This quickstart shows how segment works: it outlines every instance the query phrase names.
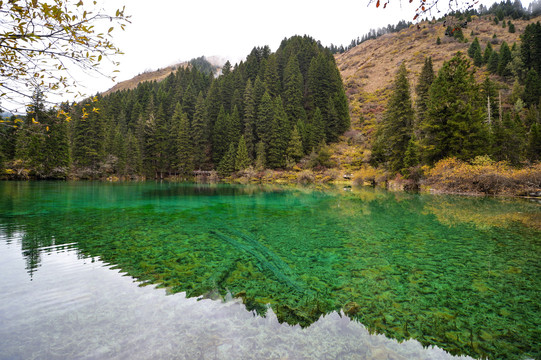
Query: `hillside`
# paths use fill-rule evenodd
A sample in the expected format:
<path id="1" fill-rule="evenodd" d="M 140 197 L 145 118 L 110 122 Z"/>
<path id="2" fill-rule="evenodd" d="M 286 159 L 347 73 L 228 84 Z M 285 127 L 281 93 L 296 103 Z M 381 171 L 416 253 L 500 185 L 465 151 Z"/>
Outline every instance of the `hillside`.
<path id="1" fill-rule="evenodd" d="M 132 78 L 118 83 L 108 90 L 101 94 L 105 96 L 118 91 L 135 89 L 139 83 L 146 82 L 157 81 L 157 82 L 161 81 L 181 67 L 185 68 L 188 64 L 188 62 L 183 62 L 164 68 L 151 71 L 147 71 Z"/>
<path id="2" fill-rule="evenodd" d="M 185 68 L 190 64 L 192 64 L 196 61 L 201 61 L 206 62 L 208 66 L 213 68 L 215 72 L 219 72 L 226 60 L 216 56 L 210 57 L 202 57 L 188 61 L 179 63 L 160 69 L 146 71 L 128 80 L 122 81 L 116 84 L 108 90 L 102 93 L 103 97 L 118 91 L 135 89 L 140 83 L 153 81 L 160 82 L 176 71 L 180 68 Z"/>
<path id="3" fill-rule="evenodd" d="M 411 89 L 414 89 L 426 56 L 432 57 L 435 72 L 439 70 L 444 62 L 452 58 L 458 51 L 466 53 L 473 39 L 477 37 L 483 51 L 489 41 L 495 50 L 499 50 L 503 40 L 511 46 L 514 42 L 520 43 L 520 35 L 528 24 L 540 21 L 541 17 L 537 17 L 528 21 L 518 19 L 512 21 L 517 32 L 510 33 L 507 27 L 503 28 L 501 22 L 497 25 L 491 20 L 495 16 L 487 15 L 482 17 L 472 16 L 472 20 L 463 31 L 464 36 L 469 42 L 462 42 L 445 35 L 446 26 L 443 21 L 433 23 L 425 21 L 396 33 L 387 34 L 375 39 L 366 41 L 344 53 L 335 55 L 336 62 L 342 77 L 350 105 L 352 131 L 346 133 L 346 141 L 334 146 L 335 160 L 354 170 L 369 157 L 369 152 L 376 124 L 384 113 L 396 73 L 400 65 L 404 62 L 408 70 Z M 485 65 L 476 75 L 487 74 Z M 496 76 L 490 75 L 495 80 L 504 80 Z M 439 37 L 442 44 L 436 44 Z M 512 86 L 512 81 L 507 86 Z"/>

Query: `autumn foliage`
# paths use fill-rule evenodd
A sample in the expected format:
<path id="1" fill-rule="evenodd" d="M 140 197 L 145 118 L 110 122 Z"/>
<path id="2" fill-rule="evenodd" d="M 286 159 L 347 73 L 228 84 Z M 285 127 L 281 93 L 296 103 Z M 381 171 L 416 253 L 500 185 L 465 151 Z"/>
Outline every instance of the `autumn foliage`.
<path id="1" fill-rule="evenodd" d="M 501 194 L 512 195 L 527 195 L 541 190 L 541 163 L 537 163 L 520 169 L 513 168 L 507 162 L 495 162 L 486 156 L 479 156 L 469 163 L 453 158 L 443 159 L 436 163 L 432 169 L 428 170 L 425 184 L 437 191 L 459 193 Z"/>

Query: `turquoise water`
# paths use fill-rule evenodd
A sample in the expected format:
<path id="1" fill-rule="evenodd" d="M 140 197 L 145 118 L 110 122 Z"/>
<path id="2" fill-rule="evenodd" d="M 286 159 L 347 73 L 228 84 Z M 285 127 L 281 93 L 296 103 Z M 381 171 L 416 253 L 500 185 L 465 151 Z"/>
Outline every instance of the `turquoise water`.
<path id="1" fill-rule="evenodd" d="M 323 189 L 158 183 L 104 183 L 4 182 L 0 184 L 0 339 L 0 358 L 240 358 L 263 358 L 442 359 L 457 356 L 498 359 L 541 359 L 541 302 L 541 204 L 524 200 L 421 195 L 362 189 Z"/>

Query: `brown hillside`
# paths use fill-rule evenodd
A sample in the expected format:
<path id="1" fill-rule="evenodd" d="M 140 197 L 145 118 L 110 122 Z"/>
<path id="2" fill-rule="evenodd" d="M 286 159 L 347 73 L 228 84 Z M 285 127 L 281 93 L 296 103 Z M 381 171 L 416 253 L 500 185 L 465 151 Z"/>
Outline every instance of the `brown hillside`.
<path id="1" fill-rule="evenodd" d="M 511 47 L 514 42 L 520 42 L 520 35 L 529 23 L 541 21 L 541 16 L 531 20 L 511 20 L 517 32 L 509 33 L 507 27 L 502 29 L 502 22 L 497 26 L 490 19 L 493 15 L 479 17 L 473 15 L 473 20 L 463 29 L 463 33 L 468 42 L 464 43 L 445 35 L 446 26 L 443 25 L 443 20 L 433 24 L 423 22 L 396 33 L 385 35 L 373 40 L 366 41 L 345 53 L 336 55 L 336 61 L 342 76 L 350 104 L 352 131 L 346 133 L 347 145 L 343 142 L 335 147 L 336 160 L 342 163 L 350 163 L 353 159 L 353 168 L 362 164 L 369 156 L 373 132 L 385 109 L 395 75 L 401 63 L 405 62 L 409 73 L 412 95 L 426 56 L 432 56 L 435 72 L 440 69 L 444 61 L 448 61 L 459 51 L 466 53 L 474 38 L 478 38 L 483 52 L 487 43 L 491 42 L 494 49 L 499 51 L 501 43 L 505 40 Z M 438 36 L 441 40 L 441 45 L 436 44 Z M 354 159 L 345 154 L 356 154 Z M 483 68 L 478 74 L 484 73 Z M 496 39 L 492 38 L 496 33 Z"/>
<path id="2" fill-rule="evenodd" d="M 124 81 L 120 82 L 115 85 L 110 89 L 104 92 L 102 95 L 108 95 L 114 92 L 136 88 L 138 84 L 147 81 L 160 81 L 166 78 L 170 74 L 180 67 L 185 67 L 189 64 L 187 62 L 183 62 L 175 65 L 153 71 L 149 71 L 138 75 L 131 79 Z"/>

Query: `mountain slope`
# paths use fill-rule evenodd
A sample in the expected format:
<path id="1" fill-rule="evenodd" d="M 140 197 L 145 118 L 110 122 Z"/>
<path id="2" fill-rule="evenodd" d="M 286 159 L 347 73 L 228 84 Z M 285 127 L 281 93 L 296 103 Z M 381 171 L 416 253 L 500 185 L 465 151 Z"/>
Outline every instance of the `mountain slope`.
<path id="1" fill-rule="evenodd" d="M 366 41 L 344 53 L 335 55 L 336 62 L 342 76 L 350 105 L 352 131 L 346 133 L 347 144 L 343 142 L 335 147 L 335 160 L 342 164 L 352 164 L 354 169 L 368 158 L 375 128 L 384 113 L 395 75 L 400 65 L 404 62 L 408 70 L 413 99 L 415 99 L 414 89 L 426 57 L 431 55 L 436 73 L 440 69 L 444 62 L 450 60 L 458 51 L 466 53 L 474 38 L 478 37 L 483 52 L 489 41 L 498 52 L 503 40 L 511 46 L 515 42 L 520 43 L 520 35 L 528 24 L 540 21 L 541 16 L 530 20 L 512 20 L 517 32 L 509 34 L 508 27 L 502 28 L 502 21 L 497 25 L 492 21 L 493 15 L 484 15 L 480 17 L 472 16 L 472 20 L 462 31 L 468 42 L 461 42 L 444 34 L 450 22 L 441 21 L 433 23 L 425 21 L 396 33 L 387 34 L 375 39 Z M 482 67 L 477 73 L 478 76 L 486 72 L 486 67 Z M 436 44 L 439 37 L 442 44 Z"/>

